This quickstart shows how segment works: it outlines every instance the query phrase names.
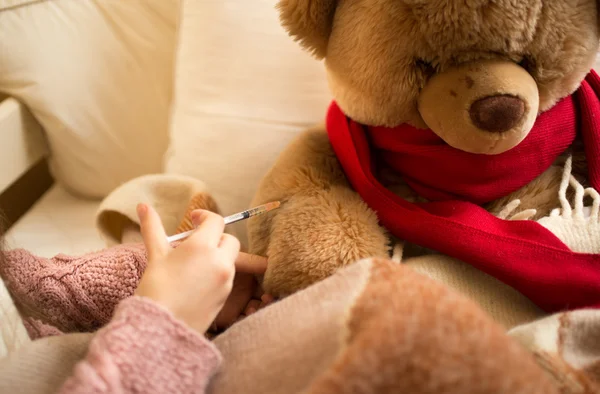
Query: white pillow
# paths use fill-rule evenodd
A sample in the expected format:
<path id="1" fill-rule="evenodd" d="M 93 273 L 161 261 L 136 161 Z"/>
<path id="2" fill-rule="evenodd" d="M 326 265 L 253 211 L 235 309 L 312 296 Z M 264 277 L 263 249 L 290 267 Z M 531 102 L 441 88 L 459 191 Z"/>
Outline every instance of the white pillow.
<path id="1" fill-rule="evenodd" d="M 223 214 L 230 214 L 247 208 L 261 178 L 273 163 L 280 152 L 298 132 L 323 120 L 331 97 L 327 86 L 324 65 L 299 48 L 280 26 L 275 0 L 233 0 L 211 1 L 182 0 L 183 9 L 177 57 L 175 89 L 170 148 L 166 158 L 166 171 L 195 177 L 205 182 L 219 204 Z M 245 222 L 231 229 L 245 243 Z"/>
<path id="2" fill-rule="evenodd" d="M 101 198 L 125 181 L 144 174 L 162 171 L 163 157 L 168 144 L 168 132 L 179 5 L 179 0 L 116 0 L 13 1 L 2 0 L 0 4 L 0 90 L 24 102 L 47 132 L 51 153 L 51 170 L 57 181 L 70 191 L 89 197 Z"/>

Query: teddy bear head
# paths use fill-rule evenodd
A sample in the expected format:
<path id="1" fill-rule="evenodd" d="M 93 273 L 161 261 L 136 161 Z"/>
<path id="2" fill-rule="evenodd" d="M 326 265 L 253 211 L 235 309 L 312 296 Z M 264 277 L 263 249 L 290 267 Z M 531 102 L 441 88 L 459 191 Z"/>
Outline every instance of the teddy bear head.
<path id="1" fill-rule="evenodd" d="M 483 154 L 499 154 L 516 146 L 528 135 L 539 114 L 552 108 L 558 101 L 574 92 L 593 66 L 599 44 L 598 0 L 280 0 L 278 5 L 283 25 L 293 37 L 320 59 L 324 59 L 332 92 L 338 104 L 346 114 L 354 120 L 367 125 L 392 127 L 405 123 L 420 128 L 429 128 L 449 145 L 467 152 Z"/>

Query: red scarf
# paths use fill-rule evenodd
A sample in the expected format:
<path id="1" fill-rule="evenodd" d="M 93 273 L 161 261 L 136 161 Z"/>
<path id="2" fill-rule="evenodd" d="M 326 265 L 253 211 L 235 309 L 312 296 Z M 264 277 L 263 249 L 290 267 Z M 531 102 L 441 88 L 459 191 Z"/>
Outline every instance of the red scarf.
<path id="1" fill-rule="evenodd" d="M 512 286 L 548 312 L 585 307 L 600 307 L 600 255 L 575 253 L 547 229 L 533 221 L 510 221 L 500 219 L 476 205 L 505 196 L 530 182 L 545 171 L 559 155 L 569 147 L 577 133 L 582 133 L 591 183 L 596 190 L 600 190 L 600 77 L 592 70 L 575 94 L 565 99 L 539 117 L 529 135 L 519 146 L 499 155 L 491 156 L 466 153 L 448 146 L 430 130 L 420 130 L 405 124 L 395 128 L 367 127 L 348 119 L 334 101 L 330 107 L 327 117 L 327 130 L 331 144 L 351 184 L 369 206 L 377 212 L 381 223 L 397 237 L 462 260 Z M 433 202 L 412 204 L 395 195 L 378 182 L 372 173 L 374 152 L 399 173 L 413 189 Z"/>

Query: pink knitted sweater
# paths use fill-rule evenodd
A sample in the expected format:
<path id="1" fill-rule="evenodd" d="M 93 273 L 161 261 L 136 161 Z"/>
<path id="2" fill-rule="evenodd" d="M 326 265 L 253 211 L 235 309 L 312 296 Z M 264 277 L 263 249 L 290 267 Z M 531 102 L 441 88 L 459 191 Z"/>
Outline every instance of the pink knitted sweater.
<path id="1" fill-rule="evenodd" d="M 90 345 L 86 358 L 76 366 L 72 375 L 65 383 L 60 394 L 87 393 L 205 393 L 208 382 L 221 361 L 220 355 L 214 345 L 173 317 L 169 312 L 150 300 L 139 297 L 132 297 L 120 303 L 111 322 L 96 334 Z"/>
<path id="2" fill-rule="evenodd" d="M 72 375 L 64 384 L 60 393 L 205 393 L 208 382 L 221 363 L 221 356 L 213 344 L 178 320 L 168 311 L 149 299 L 133 296 L 137 284 L 146 266 L 146 254 L 143 245 L 122 245 L 109 249 L 77 257 L 62 255 L 49 259 L 41 258 L 23 250 L 15 250 L 4 253 L 5 258 L 0 267 L 0 274 L 15 302 L 21 310 L 43 322 L 46 335 L 58 335 L 64 332 L 93 332 L 100 327 L 90 345 L 87 355 L 75 368 Z M 31 324 L 29 328 L 31 337 L 43 336 Z"/>

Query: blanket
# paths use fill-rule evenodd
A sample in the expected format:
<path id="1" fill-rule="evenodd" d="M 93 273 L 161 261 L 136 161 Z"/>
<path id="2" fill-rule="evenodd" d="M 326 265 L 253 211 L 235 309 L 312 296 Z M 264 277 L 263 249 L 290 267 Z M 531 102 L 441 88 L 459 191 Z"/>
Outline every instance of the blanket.
<path id="1" fill-rule="evenodd" d="M 600 332 L 600 317 L 592 312 L 569 312 L 553 316 L 506 331 L 469 299 L 439 282 L 417 273 L 403 264 L 377 259 L 366 259 L 341 270 L 331 277 L 268 307 L 239 322 L 213 341 L 224 357 L 223 367 L 211 382 L 208 393 L 268 393 L 343 394 L 359 387 L 363 393 L 391 394 L 398 392 L 426 393 L 455 392 L 510 394 L 516 393 L 549 394 L 597 393 L 598 338 L 588 334 Z M 94 334 L 68 334 L 33 341 L 0 361 L 0 392 L 39 393 L 54 393 L 85 353 Z M 388 297 L 402 291 L 402 297 Z M 475 328 L 477 335 L 466 335 Z"/>
<path id="2" fill-rule="evenodd" d="M 600 391 L 600 310 L 584 310 L 547 315 L 516 290 L 458 260 L 439 255 L 402 259 L 402 245 L 398 245 L 390 261 L 367 259 L 345 269 L 328 279 L 277 303 L 238 323 L 214 340 L 227 361 L 211 387 L 211 393 L 232 392 L 255 387 L 257 392 L 281 392 L 336 393 L 348 388 L 341 383 L 346 380 L 371 388 L 366 392 L 387 392 L 376 385 L 382 383 L 397 390 L 399 382 L 412 382 L 413 386 L 402 387 L 415 389 L 419 383 L 406 378 L 414 366 L 399 362 L 407 359 L 420 360 L 428 369 L 427 374 L 438 374 L 443 384 L 449 359 L 465 364 L 470 358 L 482 363 L 481 354 L 473 359 L 474 352 L 482 350 L 487 358 L 491 348 L 498 359 L 485 361 L 498 368 L 496 374 L 516 379 L 511 387 L 520 389 L 523 376 L 541 378 L 527 362 L 518 368 L 508 367 L 510 355 L 502 354 L 506 349 L 517 352 L 525 348 L 537 367 L 551 384 L 539 393 L 591 393 Z M 189 212 L 197 207 L 219 212 L 218 207 L 204 184 L 195 179 L 170 175 L 153 175 L 136 179 L 121 186 L 104 201 L 97 215 L 98 230 L 107 238 L 108 245 L 140 239 L 135 207 L 138 202 L 145 202 L 155 206 L 170 235 L 190 228 Z M 0 319 L 0 331 L 21 334 L 3 337 L 8 343 L 8 355 L 0 361 L 0 393 L 18 386 L 20 392 L 51 392 L 84 353 L 91 336 L 64 335 L 58 339 L 50 337 L 31 342 L 24 337 L 25 328 L 7 294 L 0 292 L 0 300 L 13 317 Z M 598 251 L 600 239 L 600 198 L 592 193 L 592 205 L 586 208 L 583 203 L 587 193 L 571 176 L 567 165 L 561 197 L 562 206 L 539 222 L 574 250 Z M 519 201 L 514 201 L 499 215 L 506 220 L 529 220 L 535 212 L 519 210 Z M 357 368 L 357 361 L 368 356 L 381 369 Z M 60 364 L 39 354 L 54 354 L 66 360 Z M 575 200 L 570 202 L 566 198 L 567 186 L 575 189 Z M 40 370 L 39 380 L 31 379 L 31 368 Z M 427 300 L 433 292 L 439 298 L 428 307 Z M 298 376 L 312 384 L 311 388 L 302 386 Z M 387 366 L 394 365 L 389 374 L 380 374 Z M 391 331 L 404 334 L 390 337 L 384 333 Z M 371 335 L 380 323 L 381 335 Z M 465 335 L 475 328 L 478 335 Z M 447 353 L 452 355 L 447 359 L 437 356 Z M 247 362 L 250 353 L 256 362 Z M 301 341 L 291 347 L 292 339 Z M 364 330 L 370 333 L 366 337 L 360 334 Z M 411 318 L 394 319 L 393 315 Z M 398 352 L 385 352 L 389 348 Z M 397 359 L 398 363 L 385 362 Z"/>

